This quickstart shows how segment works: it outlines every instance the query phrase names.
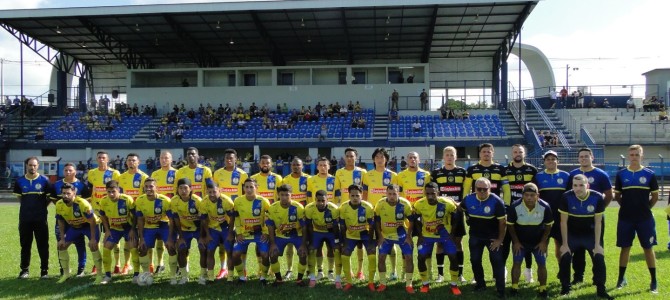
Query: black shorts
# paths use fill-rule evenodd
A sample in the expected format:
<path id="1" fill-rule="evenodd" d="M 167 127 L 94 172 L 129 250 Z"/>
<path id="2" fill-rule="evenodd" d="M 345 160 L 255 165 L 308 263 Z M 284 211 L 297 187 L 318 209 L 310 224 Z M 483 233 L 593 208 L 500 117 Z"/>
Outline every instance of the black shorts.
<path id="1" fill-rule="evenodd" d="M 452 215 L 452 230 L 451 234 L 455 237 L 461 237 L 461 238 L 466 235 L 465 225 L 466 225 L 464 213 L 462 211 L 458 210 Z"/>

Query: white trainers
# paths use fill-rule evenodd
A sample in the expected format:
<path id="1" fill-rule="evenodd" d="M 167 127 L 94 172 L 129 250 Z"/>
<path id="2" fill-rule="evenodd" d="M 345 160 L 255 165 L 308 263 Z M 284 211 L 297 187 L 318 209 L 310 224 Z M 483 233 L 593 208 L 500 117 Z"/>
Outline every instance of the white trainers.
<path id="1" fill-rule="evenodd" d="M 525 282 L 526 281 L 528 283 L 532 283 L 534 282 L 532 269 L 528 268 L 527 267 L 524 271 Z"/>
<path id="2" fill-rule="evenodd" d="M 318 281 L 322 279 L 323 277 L 324 279 L 324 273 L 321 271 L 317 273 L 316 280 Z"/>
<path id="3" fill-rule="evenodd" d="M 170 284 L 173 285 L 177 285 L 179 283 L 181 275 L 181 273 L 182 272 L 178 271 L 171 277 Z"/>
<path id="4" fill-rule="evenodd" d="M 101 282 L 100 283 L 104 285 L 105 284 L 107 284 L 111 282 L 112 280 L 113 279 L 109 276 L 104 276 Z"/>
<path id="5" fill-rule="evenodd" d="M 458 279 L 458 281 L 462 284 L 467 284 L 468 282 L 468 280 L 462 275 L 460 275 Z"/>
<path id="6" fill-rule="evenodd" d="M 292 276 L 292 271 L 288 271 L 285 273 L 284 280 L 288 281 L 291 280 Z"/>
<path id="7" fill-rule="evenodd" d="M 329 271 L 328 274 L 328 278 L 330 281 L 334 281 L 335 280 L 334 273 L 331 271 Z"/>
<path id="8" fill-rule="evenodd" d="M 185 284 L 189 282 L 189 278 L 185 276 L 183 276 L 179 279 L 178 284 L 181 285 Z"/>
<path id="9" fill-rule="evenodd" d="M 444 276 L 442 275 L 438 275 L 436 280 L 434 281 L 437 283 L 442 283 L 444 280 Z"/>
<path id="10" fill-rule="evenodd" d="M 507 282 L 508 276 L 508 271 L 506 266 L 505 265 L 504 272 L 504 278 L 505 282 Z"/>
<path id="11" fill-rule="evenodd" d="M 398 277 L 396 273 L 394 272 L 392 273 L 391 273 L 389 277 L 389 281 L 394 281 L 398 280 Z"/>
<path id="12" fill-rule="evenodd" d="M 198 280 L 198 284 L 202 285 L 206 285 L 207 283 L 207 278 L 203 276 L 200 276 Z"/>

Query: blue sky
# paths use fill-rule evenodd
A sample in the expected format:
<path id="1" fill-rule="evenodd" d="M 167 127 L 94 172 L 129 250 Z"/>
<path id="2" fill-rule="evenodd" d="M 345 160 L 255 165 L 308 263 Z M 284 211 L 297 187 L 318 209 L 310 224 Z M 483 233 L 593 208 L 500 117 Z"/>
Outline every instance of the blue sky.
<path id="1" fill-rule="evenodd" d="M 641 84 L 645 82 L 642 73 L 657 68 L 670 68 L 670 40 L 667 36 L 667 14 L 670 9 L 670 1 L 660 0 L 544 0 L 539 3 L 524 25 L 522 33 L 522 42 L 540 48 L 549 59 L 554 70 L 557 84 L 562 85 L 565 81 L 565 65 L 570 64 L 570 85 L 606 85 Z M 133 0 L 110 1 L 106 0 L 87 1 L 39 0 L 22 0 L 3 4 L 2 9 L 71 7 L 170 3 L 207 2 L 213 1 Z M 16 93 L 18 82 L 18 72 L 19 48 L 18 41 L 5 31 L 0 29 L 0 57 L 6 61 L 3 65 L 5 94 Z M 49 73 L 49 64 L 43 61 L 28 50 L 24 50 L 24 77 L 29 79 L 24 88 L 39 94 L 48 89 Z M 517 87 L 518 61 L 514 56 L 509 61 L 510 78 Z M 521 87 L 529 88 L 531 80 L 527 74 L 523 73 Z M 579 67 L 578 71 L 571 70 Z"/>

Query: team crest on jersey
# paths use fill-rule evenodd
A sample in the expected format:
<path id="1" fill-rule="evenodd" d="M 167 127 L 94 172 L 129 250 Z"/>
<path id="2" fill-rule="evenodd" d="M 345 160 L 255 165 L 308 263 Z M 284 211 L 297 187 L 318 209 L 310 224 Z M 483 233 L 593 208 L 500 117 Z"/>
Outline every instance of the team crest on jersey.
<path id="1" fill-rule="evenodd" d="M 383 184 L 385 185 L 389 185 L 391 180 L 389 179 L 391 178 L 384 178 L 383 180 Z"/>
<path id="2" fill-rule="evenodd" d="M 404 214 L 400 212 L 401 213 L 397 213 L 396 215 L 396 219 L 399 220 L 403 219 L 404 218 Z"/>
<path id="3" fill-rule="evenodd" d="M 588 177 L 588 181 L 590 185 L 591 184 L 595 181 L 594 177 Z"/>
<path id="4" fill-rule="evenodd" d="M 106 177 L 103 179 L 103 183 L 105 183 L 105 184 L 112 180 L 110 177 Z"/>
<path id="5" fill-rule="evenodd" d="M 217 213 L 219 214 L 223 214 L 224 212 L 224 211 L 222 207 L 218 207 L 220 208 L 217 208 Z"/>
<path id="6" fill-rule="evenodd" d="M 519 174 L 516 175 L 516 180 L 519 181 L 523 180 L 523 175 Z"/>
<path id="7" fill-rule="evenodd" d="M 74 217 L 78 218 L 82 216 L 80 212 L 78 211 L 74 211 L 73 213 Z"/>
<path id="8" fill-rule="evenodd" d="M 293 222 L 297 220 L 297 216 L 295 215 L 289 215 L 289 221 Z"/>
<path id="9" fill-rule="evenodd" d="M 140 181 L 134 181 L 133 184 L 134 188 L 139 188 L 140 186 Z"/>
<path id="10" fill-rule="evenodd" d="M 174 182 L 174 178 L 173 176 L 169 176 L 167 179 L 167 183 L 170 184 L 172 184 Z"/>
<path id="11" fill-rule="evenodd" d="M 485 206 L 484 208 L 484 212 L 488 214 L 489 212 L 490 214 L 491 208 L 489 206 Z"/>
<path id="12" fill-rule="evenodd" d="M 359 222 L 361 223 L 365 222 L 366 219 L 365 216 L 359 216 L 358 219 Z"/>
<path id="13" fill-rule="evenodd" d="M 119 208 L 118 212 L 119 212 L 120 215 L 125 215 L 126 213 L 126 209 L 124 208 Z"/>
<path id="14" fill-rule="evenodd" d="M 588 205 L 587 207 L 587 211 L 590 212 L 594 212 L 594 210 L 595 210 L 593 205 Z"/>
<path id="15" fill-rule="evenodd" d="M 254 216 L 259 216 L 261 212 L 262 211 L 258 208 L 257 208 L 255 209 L 254 209 L 252 213 L 253 213 Z"/>
<path id="16" fill-rule="evenodd" d="M 353 183 L 359 185 L 361 183 L 361 179 L 359 177 L 355 177 L 357 178 L 354 178 Z"/>
<path id="17" fill-rule="evenodd" d="M 306 191 L 307 189 L 307 185 L 305 184 L 301 184 L 300 187 L 300 191 Z"/>
<path id="18" fill-rule="evenodd" d="M 233 177 L 231 180 L 232 185 L 236 185 L 238 184 L 240 179 L 237 177 Z"/>
<path id="19" fill-rule="evenodd" d="M 424 179 L 423 178 L 419 178 L 417 181 L 417 185 L 419 186 L 423 186 L 424 182 Z"/>
<path id="20" fill-rule="evenodd" d="M 489 179 L 490 179 L 490 173 L 486 172 L 482 174 L 483 177 Z"/>
<path id="21" fill-rule="evenodd" d="M 162 208 L 160 207 L 155 207 L 154 212 L 156 214 L 161 214 L 162 212 Z"/>
<path id="22" fill-rule="evenodd" d="M 648 180 L 644 177 L 640 177 L 639 180 L 639 181 L 641 184 L 645 184 L 647 181 Z"/>
<path id="23" fill-rule="evenodd" d="M 42 187 L 43 186 L 39 183 L 35 184 L 35 186 L 36 189 L 41 189 Z"/>
<path id="24" fill-rule="evenodd" d="M 436 212 L 436 216 L 439 218 L 442 218 L 445 214 L 445 212 L 441 210 L 440 210 Z M 474 207 L 473 208 L 474 210 Z"/>
<path id="25" fill-rule="evenodd" d="M 332 191 L 334 187 L 334 185 L 332 184 L 328 184 L 327 187 L 328 191 Z"/>
<path id="26" fill-rule="evenodd" d="M 454 182 L 454 177 L 452 176 L 448 176 L 447 179 L 448 182 Z"/>
<path id="27" fill-rule="evenodd" d="M 190 207 L 189 210 L 190 213 L 193 214 L 197 213 L 197 212 L 196 208 L 192 207 Z"/>
<path id="28" fill-rule="evenodd" d="M 558 184 L 563 184 L 563 182 L 564 182 L 562 178 L 558 178 L 557 181 Z"/>
<path id="29" fill-rule="evenodd" d="M 200 174 L 196 174 L 195 176 L 195 180 L 197 181 L 201 181 L 202 179 L 202 175 Z"/>
<path id="30" fill-rule="evenodd" d="M 268 188 L 270 189 L 274 189 L 275 187 L 275 183 L 273 182 L 268 182 Z"/>
<path id="31" fill-rule="evenodd" d="M 324 218 L 325 222 L 329 223 L 332 222 L 333 218 L 332 220 L 332 217 L 329 216 Z"/>

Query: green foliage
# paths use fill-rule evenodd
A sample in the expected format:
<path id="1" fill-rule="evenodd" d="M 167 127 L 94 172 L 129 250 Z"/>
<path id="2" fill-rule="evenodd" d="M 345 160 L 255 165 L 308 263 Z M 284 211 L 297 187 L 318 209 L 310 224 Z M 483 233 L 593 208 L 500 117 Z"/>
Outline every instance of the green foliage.
<path id="1" fill-rule="evenodd" d="M 0 298 L 7 299 L 122 299 L 149 298 L 191 299 L 208 298 L 267 299 L 424 299 L 439 299 L 452 296 L 448 287 L 448 279 L 443 283 L 431 285 L 430 295 L 418 295 L 419 280 L 416 266 L 413 281 L 418 294 L 411 296 L 405 294 L 403 282 L 389 282 L 389 287 L 385 293 L 373 293 L 367 290 L 366 282 L 358 282 L 353 290 L 346 293 L 335 289 L 332 282 L 324 280 L 314 289 L 297 287 L 293 282 L 288 282 L 279 287 L 261 287 L 257 280 L 256 276 L 252 275 L 250 281 L 243 285 L 219 282 L 210 286 L 200 286 L 196 282 L 199 273 L 198 262 L 199 255 L 193 242 L 190 258 L 191 281 L 183 286 L 171 286 L 167 274 L 156 276 L 156 283 L 150 287 L 139 287 L 130 283 L 130 276 L 116 276 L 111 284 L 104 286 L 92 285 L 94 277 L 73 278 L 62 284 L 56 284 L 59 269 L 53 234 L 50 230 L 50 273 L 53 278 L 46 280 L 39 280 L 39 260 L 36 249 L 32 250 L 31 278 L 26 280 L 18 280 L 19 244 L 17 225 L 18 213 L 18 204 L 0 203 L 0 233 L 3 241 L 0 250 Z M 670 298 L 670 278 L 665 276 L 670 268 L 670 253 L 666 248 L 667 243 L 665 214 L 660 207 L 654 210 L 660 241 L 655 249 L 657 253 L 657 270 L 660 294 L 654 296 L 648 292 L 649 274 L 645 264 L 644 255 L 637 242 L 633 245 L 627 276 L 629 285 L 623 290 L 615 290 L 618 270 L 618 250 L 615 246 L 616 234 L 616 223 L 618 208 L 608 208 L 606 214 L 606 231 L 605 244 L 606 260 L 608 271 L 607 286 L 611 295 L 624 299 L 666 299 Z M 488 291 L 481 293 L 475 293 L 471 284 L 462 285 L 463 295 L 460 299 L 496 299 L 493 290 L 490 265 L 485 252 L 483 265 L 487 280 Z M 548 286 L 550 298 L 558 297 L 560 286 L 556 276 L 558 269 L 557 262 L 553 255 L 553 242 L 550 242 L 548 259 Z M 594 298 L 595 288 L 589 284 L 588 282 L 575 287 L 570 298 Z M 537 283 L 531 284 L 521 283 L 521 295 L 519 299 L 533 299 L 536 295 Z M 467 253 L 467 235 L 463 243 L 466 252 L 465 277 L 472 280 L 472 274 Z M 251 274 L 256 274 L 256 261 L 254 255 L 249 255 L 248 266 Z M 76 253 L 73 246 L 70 250 L 72 269 L 76 263 Z M 591 262 L 587 262 L 586 280 L 591 278 L 590 269 Z M 352 256 L 352 268 L 357 271 L 356 254 Z M 50 209 L 50 228 L 53 228 L 53 205 Z M 92 260 L 89 255 L 87 271 L 91 269 Z M 402 262 L 398 258 L 398 270 L 402 269 Z M 508 268 L 511 272 L 511 262 L 507 262 Z M 295 275 L 297 271 L 297 265 L 292 269 Z M 253 245 L 248 252 L 253 253 Z M 538 272 L 534 271 L 536 281 Z M 218 254 L 216 271 L 218 271 Z M 294 260 L 297 264 L 297 254 Z"/>

